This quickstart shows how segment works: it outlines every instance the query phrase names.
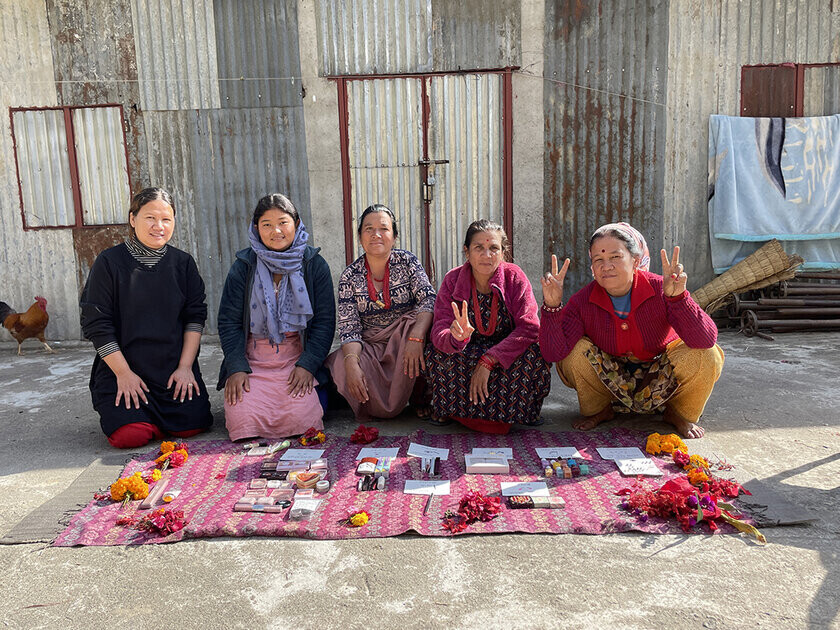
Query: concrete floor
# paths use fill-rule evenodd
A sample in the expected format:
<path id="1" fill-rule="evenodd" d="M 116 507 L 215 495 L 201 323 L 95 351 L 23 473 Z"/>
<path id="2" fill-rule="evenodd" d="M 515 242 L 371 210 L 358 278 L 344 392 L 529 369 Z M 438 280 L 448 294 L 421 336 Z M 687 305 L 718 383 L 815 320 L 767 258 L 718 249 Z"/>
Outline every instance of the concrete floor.
<path id="1" fill-rule="evenodd" d="M 43 544 L 0 546 L 0 619 L 7 628 L 173 627 L 191 628 L 440 627 L 543 627 L 601 626 L 621 628 L 769 628 L 840 627 L 840 412 L 840 334 L 788 334 L 772 342 L 727 333 L 720 339 L 727 356 L 725 371 L 703 417 L 709 441 L 732 462 L 772 485 L 777 492 L 819 517 L 814 525 L 765 529 L 769 544 L 763 548 L 740 536 L 572 535 L 505 535 L 451 539 L 408 537 L 351 541 L 306 541 L 290 539 L 201 540 L 161 546 L 55 549 Z M 17 357 L 11 344 L 0 345 L 0 537 L 25 515 L 67 487 L 95 458 L 112 452 L 101 432 L 85 388 L 93 350 L 82 344 L 55 344 L 57 355 L 44 355 L 35 342 L 27 342 L 25 356 Z M 548 430 L 568 430 L 576 412 L 575 397 L 555 379 L 544 413 Z M 218 345 L 206 343 L 200 360 L 208 383 L 214 383 L 221 355 Z M 407 417 L 379 425 L 385 434 L 414 430 L 418 422 Z M 216 426 L 210 437 L 225 437 L 219 395 L 212 392 Z M 327 430 L 348 435 L 356 424 L 346 416 L 329 423 Z"/>

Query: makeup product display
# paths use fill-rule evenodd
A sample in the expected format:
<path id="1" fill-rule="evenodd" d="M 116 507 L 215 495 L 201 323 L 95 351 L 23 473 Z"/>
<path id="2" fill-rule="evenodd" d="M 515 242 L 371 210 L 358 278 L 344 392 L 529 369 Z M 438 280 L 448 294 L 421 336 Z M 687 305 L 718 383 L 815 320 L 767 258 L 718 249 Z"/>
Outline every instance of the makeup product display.
<path id="1" fill-rule="evenodd" d="M 536 497 L 524 495 L 508 496 L 508 506 L 512 509 L 557 509 L 565 507 L 565 500 L 561 497 Z"/>
<path id="2" fill-rule="evenodd" d="M 356 474 L 361 475 L 373 475 L 376 469 L 378 459 L 374 457 L 364 457 L 359 463 L 356 470 Z"/>
<path id="3" fill-rule="evenodd" d="M 276 442 L 270 445 L 268 448 L 269 455 L 285 449 L 289 448 L 291 446 L 291 442 L 289 440 L 285 440 L 281 442 Z"/>
<path id="4" fill-rule="evenodd" d="M 316 483 L 316 493 L 323 494 L 329 491 L 330 487 L 330 482 L 327 480 L 321 480 Z"/>
<path id="5" fill-rule="evenodd" d="M 164 492 L 161 498 L 164 503 L 171 503 L 174 499 L 178 497 L 181 492 L 181 489 L 169 490 L 171 491 Z"/>
<path id="6" fill-rule="evenodd" d="M 291 508 L 288 515 L 289 520 L 308 520 L 313 515 L 320 505 L 322 500 L 321 499 L 305 498 L 300 499 L 296 498 L 292 504 Z"/>
<path id="7" fill-rule="evenodd" d="M 436 477 L 440 475 L 440 458 L 436 456 L 431 457 L 423 457 L 421 460 L 421 471 L 431 477 Z"/>
<path id="8" fill-rule="evenodd" d="M 509 463 L 507 458 L 499 456 L 480 456 L 469 454 L 465 454 L 466 473 L 471 474 L 509 474 Z"/>
<path id="9" fill-rule="evenodd" d="M 139 505 L 139 509 L 148 509 L 154 506 L 162 497 L 167 488 L 169 482 L 169 478 L 164 478 L 155 483 L 155 484 L 147 496 Z"/>
<path id="10" fill-rule="evenodd" d="M 250 442 L 244 443 L 242 445 L 243 450 L 248 451 L 255 448 L 264 447 L 268 447 L 268 442 L 262 441 L 254 441 Z M 250 453 L 246 453 L 246 455 L 250 455 Z"/>

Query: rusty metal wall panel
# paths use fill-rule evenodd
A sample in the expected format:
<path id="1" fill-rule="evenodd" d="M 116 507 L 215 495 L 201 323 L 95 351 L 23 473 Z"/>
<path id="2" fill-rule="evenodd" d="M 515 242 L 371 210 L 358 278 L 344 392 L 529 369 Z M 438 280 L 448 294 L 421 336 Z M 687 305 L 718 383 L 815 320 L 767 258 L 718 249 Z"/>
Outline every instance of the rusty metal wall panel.
<path id="1" fill-rule="evenodd" d="M 422 155 L 421 84 L 419 79 L 380 79 L 348 82 L 348 128 L 352 215 L 354 229 L 363 210 L 371 204 L 382 203 L 393 211 L 398 221 L 399 233 L 397 247 L 411 251 L 423 260 L 424 213 L 420 192 L 420 170 L 417 164 Z M 362 253 L 358 240 L 354 238 L 354 257 Z"/>
<path id="2" fill-rule="evenodd" d="M 28 227 L 59 226 L 68 226 L 76 223 L 66 137 L 64 114 L 61 110 L 14 111 L 13 118 L 18 171 L 24 211 Z"/>
<path id="3" fill-rule="evenodd" d="M 0 40 L 7 43 L 0 47 L 0 75 L 3 83 L 0 95 L 0 154 L 0 273 L 1 299 L 17 310 L 24 310 L 32 304 L 35 294 L 47 297 L 50 322 L 45 332 L 48 339 L 78 339 L 80 334 L 78 319 L 78 296 L 71 230 L 51 230 L 23 231 L 20 203 L 8 107 L 55 106 L 57 102 L 48 18 L 43 0 L 18 0 L 0 3 Z M 0 330 L 0 340 L 10 340 L 5 330 Z"/>
<path id="4" fill-rule="evenodd" d="M 72 113 L 84 225 L 120 224 L 125 221 L 125 208 L 131 198 L 126 161 L 126 149 L 123 133 L 121 112 L 119 107 L 98 107 L 92 108 L 74 109 Z"/>
<path id="5" fill-rule="evenodd" d="M 353 0 L 346 2 L 337 2 L 333 0 L 316 0 L 316 14 L 318 33 L 319 65 L 323 75 L 423 72 L 432 71 L 433 65 L 432 0 Z"/>
<path id="6" fill-rule="evenodd" d="M 214 0 L 214 10 L 220 101 L 222 107 L 285 107 L 300 106 L 302 97 L 301 89 L 297 18 L 297 0 L 255 0 L 243 3 L 238 0 Z"/>
<path id="7" fill-rule="evenodd" d="M 691 262 L 689 288 L 696 288 L 713 278 L 709 245 L 707 200 L 708 196 L 708 121 L 711 114 L 739 115 L 741 67 L 745 65 L 792 62 L 799 63 L 821 63 L 840 60 L 840 13 L 832 10 L 832 3 L 804 0 L 695 0 L 689 3 L 671 2 L 668 84 L 665 231 L 665 245 L 680 244 L 683 248 L 684 258 Z"/>
<path id="8" fill-rule="evenodd" d="M 519 65 L 521 60 L 521 19 L 520 0 L 495 0 L 491 11 L 485 0 L 467 0 L 459 2 L 447 0 L 357 0 L 346 2 L 331 0 L 316 0 L 320 70 L 323 75 L 406 73 L 498 68 Z"/>
<path id="9" fill-rule="evenodd" d="M 216 56 L 216 42 L 213 4 L 202 0 L 132 0 L 132 19 L 136 48 L 141 105 L 142 110 L 162 110 L 219 108 L 220 104 Z"/>
<path id="10" fill-rule="evenodd" d="M 824 66 L 805 68 L 804 83 L 803 116 L 820 116 L 840 113 L 840 66 Z"/>
<path id="11" fill-rule="evenodd" d="M 430 226 L 432 274 L 439 283 L 447 271 L 463 262 L 463 239 L 469 224 L 476 219 L 486 218 L 503 225 L 502 77 L 497 74 L 471 74 L 453 76 L 433 77 L 430 81 L 430 99 L 429 158 L 434 159 L 448 159 L 450 164 L 438 165 L 434 173 L 436 177 L 435 196 L 430 213 Z"/>
<path id="12" fill-rule="evenodd" d="M 546 255 L 569 256 L 573 262 L 567 280 L 571 292 L 591 281 L 587 254 L 588 238 L 598 226 L 616 220 L 627 220 L 645 234 L 652 248 L 661 244 L 664 206 L 665 97 L 668 47 L 668 0 L 608 3 L 563 1 L 546 3 L 545 37 L 544 98 L 546 122 L 545 171 Z"/>
<path id="13" fill-rule="evenodd" d="M 147 149 L 144 136 L 142 115 L 139 109 L 140 100 L 131 5 L 131 0 L 47 0 L 47 8 L 59 105 L 83 106 L 97 104 L 122 103 L 125 120 L 129 176 L 132 186 L 136 191 L 149 184 L 146 162 Z M 76 240 L 85 238 L 83 231 Z M 121 202 L 127 207 L 128 198 Z"/>
<path id="14" fill-rule="evenodd" d="M 172 192 L 176 206 L 176 234 L 172 244 L 194 254 L 206 286 L 209 311 L 206 331 L 215 334 L 220 293 L 236 251 L 248 245 L 246 230 L 257 200 L 270 192 L 281 192 L 289 196 L 298 209 L 305 224 L 311 224 L 308 175 L 303 120 L 303 108 L 222 109 L 175 112 L 152 112 L 146 114 L 150 171 L 153 180 Z"/>
<path id="15" fill-rule="evenodd" d="M 432 12 L 434 28 L 434 69 L 440 71 L 453 70 L 490 69 L 521 65 L 521 0 L 494 0 L 491 8 L 485 0 L 432 0 Z"/>
<path id="16" fill-rule="evenodd" d="M 792 64 L 783 66 L 760 66 L 746 67 L 742 69 L 741 95 L 741 102 L 740 115 L 751 117 L 789 117 L 795 115 L 796 99 L 796 69 Z"/>

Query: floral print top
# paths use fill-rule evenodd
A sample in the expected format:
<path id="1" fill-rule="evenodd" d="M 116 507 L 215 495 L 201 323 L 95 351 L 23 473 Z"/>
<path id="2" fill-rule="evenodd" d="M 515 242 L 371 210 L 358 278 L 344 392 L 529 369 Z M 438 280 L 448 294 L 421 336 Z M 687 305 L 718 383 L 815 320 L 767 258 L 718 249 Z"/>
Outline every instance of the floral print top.
<path id="1" fill-rule="evenodd" d="M 389 283 L 391 299 L 391 306 L 387 310 L 370 299 L 367 285 L 364 254 L 352 263 L 342 272 L 338 287 L 338 330 L 341 343 L 362 342 L 362 331 L 371 328 L 384 328 L 409 312 L 433 312 L 436 293 L 430 282 L 422 265 L 415 255 L 405 250 L 392 249 L 389 261 Z"/>

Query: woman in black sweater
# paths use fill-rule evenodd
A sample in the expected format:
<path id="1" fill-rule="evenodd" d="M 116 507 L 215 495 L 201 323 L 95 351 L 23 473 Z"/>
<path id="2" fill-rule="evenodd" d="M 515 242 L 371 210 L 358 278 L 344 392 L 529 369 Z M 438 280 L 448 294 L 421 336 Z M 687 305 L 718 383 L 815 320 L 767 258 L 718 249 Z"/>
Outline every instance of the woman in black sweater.
<path id="1" fill-rule="evenodd" d="M 130 238 L 125 242 L 102 252 L 94 262 L 81 297 L 81 325 L 85 337 L 93 342 L 97 352 L 91 372 L 90 387 L 93 405 L 100 417 L 100 424 L 110 443 L 117 448 L 135 448 L 162 437 L 164 432 L 177 437 L 191 437 L 209 428 L 213 424 L 208 396 L 197 362 L 201 336 L 207 312 L 204 285 L 194 260 L 190 255 L 167 244 L 174 231 L 174 209 L 169 193 L 159 188 L 146 188 L 134 196 L 129 210 Z"/>

